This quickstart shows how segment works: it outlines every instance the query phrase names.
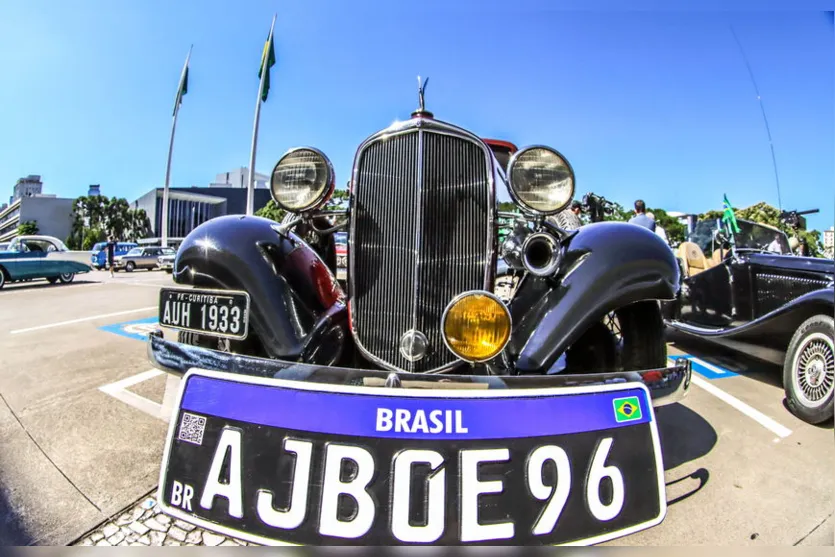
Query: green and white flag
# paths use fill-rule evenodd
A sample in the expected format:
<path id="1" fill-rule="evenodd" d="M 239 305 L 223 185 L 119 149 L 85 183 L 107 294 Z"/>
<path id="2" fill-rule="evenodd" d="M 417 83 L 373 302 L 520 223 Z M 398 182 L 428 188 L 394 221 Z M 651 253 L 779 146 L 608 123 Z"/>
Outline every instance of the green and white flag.
<path id="1" fill-rule="evenodd" d="M 190 48 L 181 76 L 176 96 L 173 114 L 177 113 L 178 109 L 182 102 L 182 97 L 188 92 L 188 76 L 189 70 L 188 66 L 191 52 L 191 48 Z"/>
<path id="2" fill-rule="evenodd" d="M 722 220 L 727 226 L 730 232 L 735 233 L 740 232 L 735 216 L 733 209 L 730 202 L 725 193 L 723 203 L 723 213 Z"/>
<path id="3" fill-rule="evenodd" d="M 261 92 L 261 99 L 264 103 L 267 99 L 270 87 L 270 68 L 274 65 L 276 60 L 275 57 L 273 39 L 273 31 L 271 27 L 268 39 L 265 44 L 262 55 L 261 63 L 258 74 L 259 80 L 262 76 L 262 72 L 267 72 L 263 79 L 263 86 Z"/>

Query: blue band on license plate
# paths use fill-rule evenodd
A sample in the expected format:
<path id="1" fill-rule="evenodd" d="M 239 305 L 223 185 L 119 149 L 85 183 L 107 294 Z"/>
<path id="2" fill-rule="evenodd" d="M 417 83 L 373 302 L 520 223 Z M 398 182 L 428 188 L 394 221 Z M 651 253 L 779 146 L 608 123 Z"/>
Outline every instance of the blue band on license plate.
<path id="1" fill-rule="evenodd" d="M 270 387 L 199 375 L 189 381 L 182 400 L 181 409 L 249 423 L 303 431 L 362 437 L 425 439 L 496 439 L 559 435 L 609 429 L 649 422 L 651 414 L 645 390 L 638 388 L 614 391 L 573 393 L 569 390 L 559 389 L 566 394 L 558 404 L 554 403 L 553 394 L 549 396 L 459 398 L 460 393 L 449 392 L 451 398 L 398 396 L 403 390 L 377 390 L 373 395 L 305 390 L 275 386 Z M 488 391 L 474 391 L 479 395 Z"/>

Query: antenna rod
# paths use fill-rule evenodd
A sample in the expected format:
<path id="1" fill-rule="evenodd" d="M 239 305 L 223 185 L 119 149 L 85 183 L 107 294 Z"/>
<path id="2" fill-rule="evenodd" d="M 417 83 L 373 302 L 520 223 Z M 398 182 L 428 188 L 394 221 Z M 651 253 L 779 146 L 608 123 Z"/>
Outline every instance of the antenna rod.
<path id="1" fill-rule="evenodd" d="M 731 32 L 742 56 L 758 99 L 766 129 L 770 147 L 774 171 L 777 190 L 778 209 L 782 211 L 780 191 L 780 186 L 775 153 L 774 146 L 764 107 L 753 72 L 743 48 L 734 30 L 732 25 L 730 25 Z"/>

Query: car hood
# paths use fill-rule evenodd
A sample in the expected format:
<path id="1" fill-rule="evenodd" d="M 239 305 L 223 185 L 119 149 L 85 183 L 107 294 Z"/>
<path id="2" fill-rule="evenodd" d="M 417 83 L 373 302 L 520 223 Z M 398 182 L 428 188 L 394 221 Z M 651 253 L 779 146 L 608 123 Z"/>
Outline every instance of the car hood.
<path id="1" fill-rule="evenodd" d="M 767 254 L 756 253 L 749 256 L 749 262 L 762 266 L 782 269 L 818 273 L 825 275 L 831 278 L 835 273 L 835 260 L 831 259 L 808 257 L 789 255 Z"/>

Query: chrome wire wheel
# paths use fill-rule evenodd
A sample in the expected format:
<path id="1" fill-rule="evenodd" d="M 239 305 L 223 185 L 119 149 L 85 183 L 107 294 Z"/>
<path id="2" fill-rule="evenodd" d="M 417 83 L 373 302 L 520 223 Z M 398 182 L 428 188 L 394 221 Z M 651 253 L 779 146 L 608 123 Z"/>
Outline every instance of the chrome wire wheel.
<path id="1" fill-rule="evenodd" d="M 823 333 L 815 332 L 804 338 L 794 355 L 792 366 L 794 372 L 792 376 L 793 386 L 796 394 L 807 407 L 814 408 L 824 405 L 831 398 L 835 384 L 835 349 L 832 338 Z"/>
<path id="2" fill-rule="evenodd" d="M 74 278 L 75 274 L 76 273 L 63 273 L 59 275 L 59 279 L 62 283 L 66 284 L 72 282 Z"/>

